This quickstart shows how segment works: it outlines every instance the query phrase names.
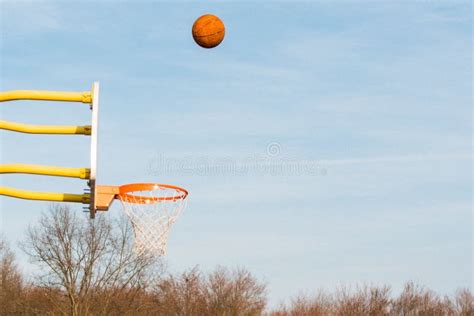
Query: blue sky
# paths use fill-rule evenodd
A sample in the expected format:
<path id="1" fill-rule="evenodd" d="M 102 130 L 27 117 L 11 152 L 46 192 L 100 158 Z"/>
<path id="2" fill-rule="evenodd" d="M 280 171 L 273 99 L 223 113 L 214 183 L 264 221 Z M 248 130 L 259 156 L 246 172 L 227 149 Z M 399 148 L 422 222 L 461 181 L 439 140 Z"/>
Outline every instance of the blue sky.
<path id="1" fill-rule="evenodd" d="M 57 2 L 2 1 L 1 24 L 1 89 L 89 90 L 94 80 L 101 83 L 99 183 L 116 184 L 145 181 L 178 184 L 190 190 L 189 205 L 171 232 L 167 262 L 173 272 L 199 265 L 205 271 L 218 265 L 243 266 L 268 283 L 271 304 L 302 292 L 354 283 L 391 284 L 396 292 L 406 280 L 416 280 L 442 293 L 450 294 L 458 287 L 472 285 L 472 7 L 469 1 L 407 1 L 219 2 L 153 2 L 149 1 Z M 22 162 L 75 167 L 89 166 L 88 137 L 26 135 L 1 132 L 2 163 Z M 22 101 L 2 105 L 2 119 L 33 124 L 88 124 L 91 115 L 85 105 Z M 1 232 L 14 244 L 21 239 L 28 224 L 33 224 L 48 203 L 1 198 Z M 196 46 L 191 37 L 192 22 L 204 12 L 219 15 L 226 25 L 226 38 L 220 46 L 209 51 Z M 1 177 L 3 185 L 35 190 L 81 192 L 85 183 L 72 179 L 11 175 Z M 23 269 L 30 269 L 24 256 L 19 255 Z M 117 203 L 110 212 L 122 211 Z"/>

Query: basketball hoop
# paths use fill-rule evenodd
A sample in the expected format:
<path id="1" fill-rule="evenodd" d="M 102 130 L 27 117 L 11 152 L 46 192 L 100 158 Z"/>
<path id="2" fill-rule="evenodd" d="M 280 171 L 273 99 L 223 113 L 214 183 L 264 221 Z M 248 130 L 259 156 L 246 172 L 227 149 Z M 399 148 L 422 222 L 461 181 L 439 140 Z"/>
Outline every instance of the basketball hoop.
<path id="1" fill-rule="evenodd" d="M 188 194 L 186 190 L 179 187 L 165 184 L 144 183 L 122 185 L 118 187 L 112 186 L 97 186 L 97 210 L 107 210 L 114 199 L 121 200 L 125 213 L 131 221 L 135 236 L 134 245 L 135 251 L 140 254 L 145 253 L 157 255 L 165 255 L 167 251 L 167 240 L 170 229 L 186 205 L 186 198 Z"/>
<path id="2" fill-rule="evenodd" d="M 0 186 L 0 195 L 24 199 L 79 203 L 86 204 L 91 218 L 95 217 L 97 211 L 107 211 L 114 200 L 118 199 L 122 201 L 125 212 L 131 221 L 135 236 L 135 248 L 138 253 L 146 252 L 151 254 L 162 255 L 166 254 L 168 234 L 172 225 L 185 207 L 188 192 L 181 188 L 169 185 L 144 183 L 115 186 L 98 185 L 97 173 L 98 130 L 99 106 L 99 82 L 94 82 L 92 90 L 78 92 L 58 91 L 18 90 L 0 92 L 0 102 L 19 100 L 34 100 L 87 103 L 92 111 L 91 125 L 80 126 L 34 125 L 11 122 L 0 120 L 0 129 L 24 133 L 39 134 L 85 135 L 91 137 L 90 168 L 68 168 L 52 166 L 21 164 L 0 164 L 0 174 L 17 173 L 77 178 L 87 181 L 87 188 L 83 194 L 75 194 L 59 192 L 42 192 L 22 190 L 8 187 Z M 222 25 L 222 39 L 224 30 Z"/>

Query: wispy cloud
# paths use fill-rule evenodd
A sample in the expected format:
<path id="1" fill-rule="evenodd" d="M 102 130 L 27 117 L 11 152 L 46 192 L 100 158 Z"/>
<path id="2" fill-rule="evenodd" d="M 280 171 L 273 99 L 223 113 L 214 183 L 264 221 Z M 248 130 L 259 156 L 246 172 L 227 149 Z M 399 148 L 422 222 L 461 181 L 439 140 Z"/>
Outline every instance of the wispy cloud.
<path id="1" fill-rule="evenodd" d="M 323 160 L 319 160 L 318 163 L 322 165 L 344 165 L 365 164 L 388 163 L 401 163 L 437 161 L 451 161 L 468 160 L 472 160 L 474 157 L 472 154 L 412 154 L 408 155 L 403 155 L 385 156 L 373 157 L 355 158 L 341 159 Z"/>
<path id="2" fill-rule="evenodd" d="M 60 29 L 61 25 L 61 13 L 59 8 L 55 3 L 43 1 L 39 3 L 38 2 L 14 1 L 2 1 L 0 5 L 2 12 L 2 32 L 13 33 L 25 35 L 34 35 L 42 32 L 56 30 Z"/>

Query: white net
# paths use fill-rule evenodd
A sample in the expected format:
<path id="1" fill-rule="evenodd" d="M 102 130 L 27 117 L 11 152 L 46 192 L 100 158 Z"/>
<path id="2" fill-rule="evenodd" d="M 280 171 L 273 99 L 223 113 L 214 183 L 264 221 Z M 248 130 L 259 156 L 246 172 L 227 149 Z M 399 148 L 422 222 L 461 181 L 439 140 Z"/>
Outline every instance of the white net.
<path id="1" fill-rule="evenodd" d="M 146 253 L 161 256 L 167 254 L 167 247 L 168 235 L 171 227 L 178 217 L 186 204 L 186 195 L 181 191 L 173 187 L 155 184 L 151 190 L 133 190 L 133 194 L 124 194 L 120 195 L 120 199 L 123 205 L 125 212 L 131 221 L 135 236 L 134 244 L 134 248 L 137 253 Z"/>

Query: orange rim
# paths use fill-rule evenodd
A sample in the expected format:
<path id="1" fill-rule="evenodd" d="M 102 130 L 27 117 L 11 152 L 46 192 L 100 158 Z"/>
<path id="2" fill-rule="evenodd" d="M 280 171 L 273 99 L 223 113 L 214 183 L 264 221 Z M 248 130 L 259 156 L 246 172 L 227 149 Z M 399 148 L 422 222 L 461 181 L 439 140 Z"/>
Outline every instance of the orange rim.
<path id="1" fill-rule="evenodd" d="M 163 201 L 171 201 L 184 200 L 187 196 L 189 192 L 184 189 L 176 186 L 164 184 L 152 183 L 136 183 L 134 184 L 129 184 L 123 185 L 119 187 L 119 192 L 118 196 L 120 200 L 130 203 L 144 204 L 157 203 Z M 163 190 L 165 189 L 174 190 L 179 193 L 177 196 L 157 197 L 135 195 L 131 192 L 146 191 L 152 191 Z"/>

